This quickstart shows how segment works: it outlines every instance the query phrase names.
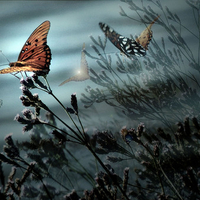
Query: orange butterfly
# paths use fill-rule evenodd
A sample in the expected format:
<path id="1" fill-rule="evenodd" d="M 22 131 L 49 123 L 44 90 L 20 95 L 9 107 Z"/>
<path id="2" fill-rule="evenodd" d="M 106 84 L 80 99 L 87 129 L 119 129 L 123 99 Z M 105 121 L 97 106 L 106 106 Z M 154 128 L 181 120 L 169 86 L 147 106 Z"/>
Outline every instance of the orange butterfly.
<path id="1" fill-rule="evenodd" d="M 50 23 L 49 21 L 45 21 L 35 29 L 28 39 L 25 43 L 20 53 L 17 61 L 15 62 L 11 62 L 9 65 L 10 67 L 0 70 L 0 74 L 4 74 L 8 73 L 26 71 L 38 73 L 38 75 L 46 75 L 51 70 L 49 69 L 51 58 L 51 51 L 48 45 L 47 44 L 47 35 L 50 28 Z"/>
<path id="2" fill-rule="evenodd" d="M 148 46 L 152 38 L 153 34 L 151 28 L 153 24 L 157 21 L 160 16 L 158 16 L 158 17 L 154 19 L 148 27 L 142 32 L 138 38 L 136 38 L 136 42 L 137 42 L 146 50 L 148 50 Z"/>
<path id="3" fill-rule="evenodd" d="M 85 43 L 84 43 L 82 48 L 81 59 L 80 69 L 79 74 L 76 75 L 66 80 L 59 85 L 60 86 L 68 82 L 73 81 L 82 81 L 86 80 L 90 78 L 89 74 L 88 65 L 87 61 L 86 61 L 84 49 L 85 49 Z"/>

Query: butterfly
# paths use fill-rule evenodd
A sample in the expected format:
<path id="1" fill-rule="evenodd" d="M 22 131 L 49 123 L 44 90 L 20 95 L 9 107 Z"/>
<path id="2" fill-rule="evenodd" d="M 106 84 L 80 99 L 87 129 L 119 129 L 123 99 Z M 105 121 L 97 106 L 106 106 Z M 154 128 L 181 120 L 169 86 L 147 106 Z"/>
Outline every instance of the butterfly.
<path id="1" fill-rule="evenodd" d="M 21 50 L 17 60 L 18 61 L 9 63 L 10 67 L 0 70 L 0 74 L 4 74 L 9 73 L 27 71 L 31 72 L 35 72 L 38 75 L 47 75 L 50 70 L 49 68 L 51 60 L 51 51 L 48 45 L 47 44 L 47 35 L 50 28 L 50 23 L 49 21 L 45 21 L 36 28 L 25 43 Z"/>
<path id="2" fill-rule="evenodd" d="M 80 70 L 78 74 L 66 80 L 59 85 L 60 86 L 68 82 L 73 81 L 83 81 L 89 79 L 90 79 L 88 65 L 87 61 L 86 61 L 84 49 L 85 49 L 85 44 L 84 42 L 82 49 L 81 57 Z"/>
<path id="3" fill-rule="evenodd" d="M 150 25 L 144 30 L 136 40 L 125 37 L 121 35 L 116 32 L 106 24 L 100 22 L 99 25 L 102 30 L 105 34 L 106 37 L 123 53 L 128 57 L 130 57 L 130 55 L 143 56 L 147 55 L 146 54 L 146 50 L 148 50 L 148 46 L 152 38 L 152 33 L 151 28 L 152 26 L 159 17 L 159 16 L 153 21 L 152 21 Z"/>
<path id="4" fill-rule="evenodd" d="M 126 126 L 122 127 L 122 128 L 120 132 L 123 140 L 128 144 L 132 141 L 133 141 L 134 138 L 132 134 L 132 131 L 126 129 Z"/>

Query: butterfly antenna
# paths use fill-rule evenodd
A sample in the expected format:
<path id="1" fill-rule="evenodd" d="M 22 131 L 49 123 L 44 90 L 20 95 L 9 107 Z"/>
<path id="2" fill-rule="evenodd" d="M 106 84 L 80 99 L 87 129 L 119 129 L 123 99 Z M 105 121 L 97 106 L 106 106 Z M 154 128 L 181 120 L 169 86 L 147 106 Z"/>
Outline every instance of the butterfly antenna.
<path id="1" fill-rule="evenodd" d="M 8 62 L 9 64 L 10 62 L 7 57 L 3 54 L 2 50 L 0 50 L 0 52 L 3 56 Z"/>

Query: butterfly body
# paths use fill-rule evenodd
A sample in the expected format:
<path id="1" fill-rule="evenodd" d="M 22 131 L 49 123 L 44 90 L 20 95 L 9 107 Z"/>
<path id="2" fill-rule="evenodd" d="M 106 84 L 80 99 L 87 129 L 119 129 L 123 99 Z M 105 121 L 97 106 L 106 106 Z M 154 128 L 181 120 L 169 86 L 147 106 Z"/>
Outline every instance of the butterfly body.
<path id="1" fill-rule="evenodd" d="M 108 26 L 107 24 L 103 23 L 100 22 L 99 25 L 107 38 L 123 53 L 128 57 L 132 56 L 130 55 L 141 56 L 145 56 L 146 54 L 146 50 L 148 50 L 148 45 L 152 37 L 152 34 L 151 27 L 159 17 L 159 15 L 140 35 L 136 40 L 132 39 L 126 37 L 121 35 Z"/>
<path id="2" fill-rule="evenodd" d="M 46 75 L 50 71 L 49 68 L 51 60 L 51 51 L 48 45 L 47 44 L 47 35 L 50 27 L 50 23 L 49 21 L 45 21 L 45 22 L 38 26 L 25 43 L 19 55 L 18 60 L 19 61 L 13 62 L 12 62 L 8 65 L 11 67 L 0 70 L 0 74 L 10 73 L 17 72 L 25 71 L 38 73 L 38 75 Z"/>

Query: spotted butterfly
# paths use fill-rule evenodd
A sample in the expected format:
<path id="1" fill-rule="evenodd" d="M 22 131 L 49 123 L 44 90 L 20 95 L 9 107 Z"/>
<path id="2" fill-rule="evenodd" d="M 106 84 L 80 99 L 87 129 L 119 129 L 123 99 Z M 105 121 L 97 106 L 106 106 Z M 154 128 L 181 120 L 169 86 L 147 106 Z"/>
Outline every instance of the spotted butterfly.
<path id="1" fill-rule="evenodd" d="M 12 62 L 8 64 L 10 67 L 0 70 L 0 74 L 12 73 L 14 72 L 29 71 L 37 73 L 39 75 L 46 75 L 51 70 L 49 69 L 51 58 L 51 51 L 48 45 L 47 44 L 47 35 L 50 27 L 50 23 L 49 21 L 45 21 L 36 28 L 25 43 L 20 53 L 16 62 Z"/>
<path id="2" fill-rule="evenodd" d="M 145 56 L 146 54 L 146 50 L 148 50 L 148 45 L 151 40 L 152 36 L 151 26 L 152 26 L 159 17 L 159 16 L 153 21 L 152 21 L 150 25 L 144 30 L 136 40 L 132 39 L 130 39 L 121 35 L 116 32 L 106 24 L 100 22 L 99 25 L 102 30 L 105 34 L 106 37 L 123 53 L 128 57 L 130 57 L 130 55 L 141 56 Z"/>
<path id="3" fill-rule="evenodd" d="M 85 43 L 84 43 L 82 48 L 81 59 L 80 70 L 78 74 L 66 80 L 59 85 L 60 86 L 68 82 L 73 81 L 83 81 L 89 79 L 90 79 L 88 67 L 88 64 L 85 57 L 85 53 L 84 51 L 85 47 Z"/>

